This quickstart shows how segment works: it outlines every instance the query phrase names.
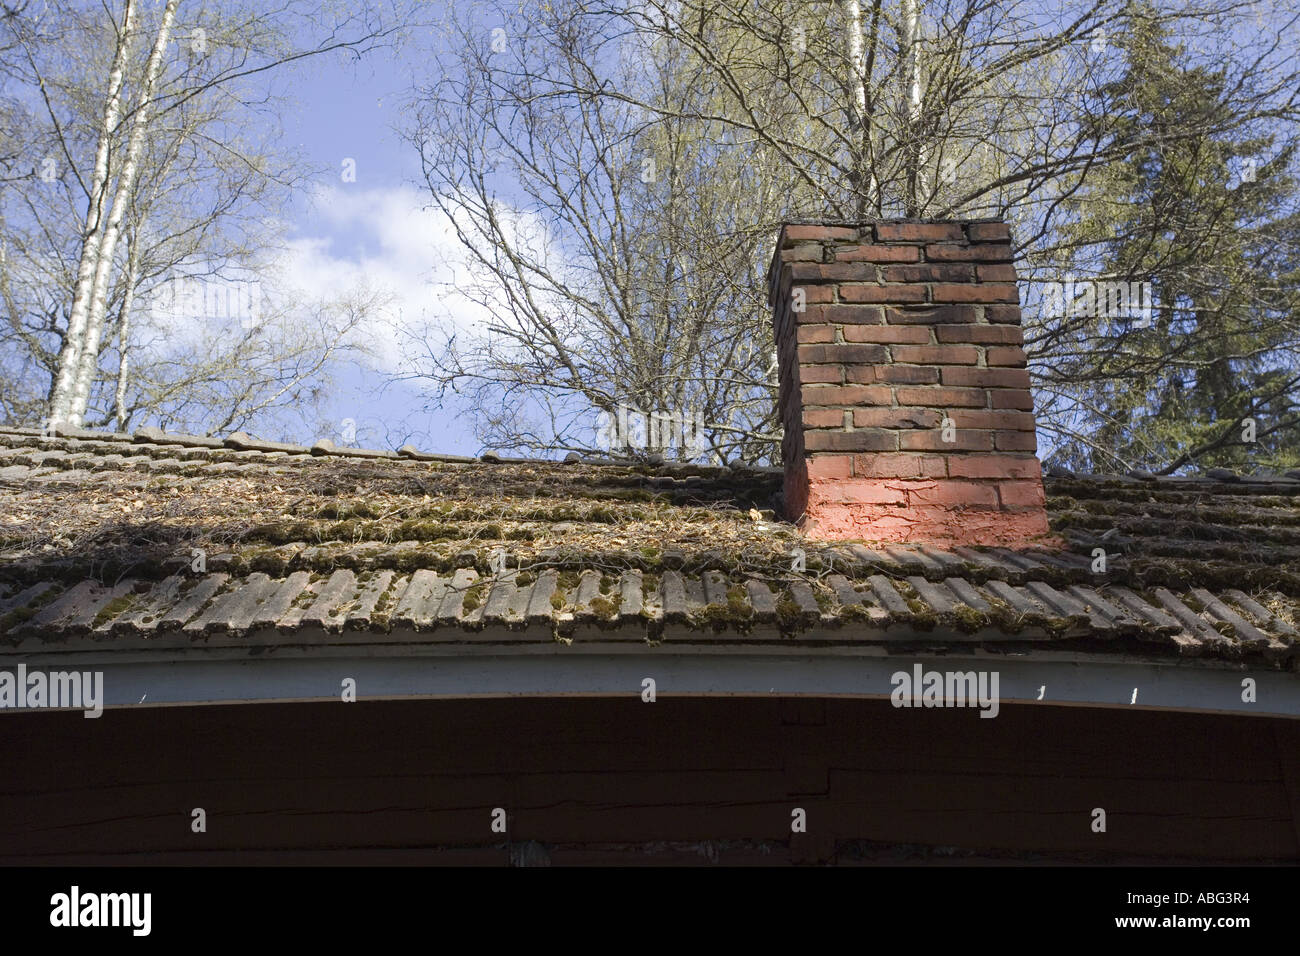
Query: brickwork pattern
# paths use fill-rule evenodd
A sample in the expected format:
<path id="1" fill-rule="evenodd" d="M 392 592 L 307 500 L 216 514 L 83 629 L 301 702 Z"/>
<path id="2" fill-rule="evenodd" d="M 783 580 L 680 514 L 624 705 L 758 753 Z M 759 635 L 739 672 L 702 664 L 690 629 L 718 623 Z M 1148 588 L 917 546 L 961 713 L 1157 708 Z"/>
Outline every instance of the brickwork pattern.
<path id="1" fill-rule="evenodd" d="M 818 537 L 967 544 L 1018 544 L 1046 534 L 1047 526 L 1017 288 L 1009 230 L 1003 222 L 902 221 L 852 225 L 786 225 L 781 232 L 769 277 L 779 361 L 787 513 L 803 517 L 804 530 Z"/>

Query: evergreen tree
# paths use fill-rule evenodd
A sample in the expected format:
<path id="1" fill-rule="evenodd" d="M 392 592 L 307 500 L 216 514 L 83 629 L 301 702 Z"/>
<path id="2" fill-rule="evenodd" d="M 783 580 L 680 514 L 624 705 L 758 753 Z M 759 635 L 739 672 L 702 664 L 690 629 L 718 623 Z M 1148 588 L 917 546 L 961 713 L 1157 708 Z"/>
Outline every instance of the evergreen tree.
<path id="1" fill-rule="evenodd" d="M 1133 143 L 1127 158 L 1100 171 L 1073 204 L 1065 234 L 1073 274 L 1102 281 L 1150 282 L 1154 306 L 1150 319 L 1120 315 L 1067 316 L 1068 355 L 1045 373 L 1072 409 L 1075 435 L 1058 447 L 1055 460 L 1077 468 L 1101 471 L 1134 466 L 1168 474 L 1189 467 L 1225 466 L 1245 470 L 1282 470 L 1300 465 L 1297 438 L 1300 428 L 1300 219 L 1296 204 L 1295 141 L 1282 139 L 1283 123 L 1246 129 L 1234 121 L 1230 100 L 1239 96 L 1219 69 L 1190 64 L 1186 49 L 1167 34 L 1146 6 L 1132 11 L 1121 74 L 1103 89 L 1118 112 L 1088 133 Z"/>

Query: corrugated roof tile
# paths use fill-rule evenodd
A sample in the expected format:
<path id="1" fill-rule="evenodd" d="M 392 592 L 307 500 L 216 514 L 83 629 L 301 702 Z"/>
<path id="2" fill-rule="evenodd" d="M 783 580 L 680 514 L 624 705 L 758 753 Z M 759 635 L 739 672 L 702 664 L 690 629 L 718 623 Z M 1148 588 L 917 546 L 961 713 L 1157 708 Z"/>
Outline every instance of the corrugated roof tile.
<path id="1" fill-rule="evenodd" d="M 816 627 L 818 641 L 909 640 L 1058 640 L 1101 638 L 1118 654 L 1139 638 L 1144 656 L 1163 645 L 1180 654 L 1257 655 L 1279 667 L 1294 661 L 1300 605 L 1300 482 L 1279 476 L 1143 480 L 1098 476 L 1048 477 L 1049 511 L 1065 544 L 1011 550 L 803 540 L 777 515 L 780 469 L 730 469 L 608 459 L 566 463 L 488 455 L 488 461 L 430 453 L 284 444 L 242 435 L 203 439 L 142 430 L 133 436 L 85 433 L 59 438 L 0 427 L 0 497 L 21 524 L 0 524 L 0 634 L 52 642 L 91 632 L 102 647 L 184 626 L 190 635 L 243 634 L 312 629 L 318 639 L 345 640 L 351 632 L 398 629 L 392 640 L 464 641 L 485 626 L 531 641 L 538 627 L 597 626 L 600 640 L 660 639 L 662 627 L 690 625 L 695 640 L 763 640 Z M 485 579 L 478 576 L 502 546 L 510 552 L 510 569 Z M 189 573 L 190 547 L 206 550 L 208 575 Z M 790 571 L 795 547 L 808 553 L 808 573 Z M 1093 547 L 1107 552 L 1106 573 L 1092 573 Z"/>

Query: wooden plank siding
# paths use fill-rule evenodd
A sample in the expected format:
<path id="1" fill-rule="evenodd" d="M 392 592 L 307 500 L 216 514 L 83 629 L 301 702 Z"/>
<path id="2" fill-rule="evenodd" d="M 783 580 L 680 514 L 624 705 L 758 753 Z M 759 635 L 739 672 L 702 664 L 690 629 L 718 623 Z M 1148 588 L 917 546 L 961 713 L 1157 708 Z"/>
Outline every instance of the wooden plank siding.
<path id="1" fill-rule="evenodd" d="M 537 841 L 553 863 L 870 862 L 874 848 L 917 847 L 920 859 L 1291 861 L 1300 858 L 1297 722 L 1283 719 L 1005 704 L 996 720 L 980 719 L 974 710 L 895 710 L 886 702 L 842 699 L 662 698 L 650 705 L 636 697 L 282 704 L 120 709 L 88 721 L 77 711 L 0 714 L 0 863 L 509 863 L 525 841 Z M 489 830 L 494 806 L 508 810 L 509 836 Z M 791 809 L 807 810 L 808 833 L 790 835 Z M 191 833 L 190 812 L 199 806 L 207 812 L 207 833 Z M 1090 831 L 1092 808 L 1107 810 L 1107 833 Z"/>

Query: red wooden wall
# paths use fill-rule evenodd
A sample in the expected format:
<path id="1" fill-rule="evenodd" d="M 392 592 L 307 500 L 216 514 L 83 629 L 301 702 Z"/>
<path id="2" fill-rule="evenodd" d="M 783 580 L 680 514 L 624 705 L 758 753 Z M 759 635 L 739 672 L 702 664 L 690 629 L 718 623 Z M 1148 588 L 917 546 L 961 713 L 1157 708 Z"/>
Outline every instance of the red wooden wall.
<path id="1" fill-rule="evenodd" d="M 516 699 L 249 705 L 111 711 L 94 721 L 75 713 L 23 712 L 0 715 L 0 862 L 310 863 L 315 862 L 504 863 L 521 858 L 563 863 L 959 862 L 968 860 L 1275 861 L 1300 859 L 1300 721 L 1005 704 L 996 720 L 980 719 L 976 710 L 899 710 L 879 701 L 662 697 L 650 705 L 638 699 Z M 490 830 L 492 808 L 507 809 L 508 835 Z M 790 834 L 791 810 L 806 810 L 808 833 Z M 207 833 L 191 832 L 191 810 L 206 810 Z M 1107 810 L 1107 832 L 1090 829 L 1094 807 Z"/>

